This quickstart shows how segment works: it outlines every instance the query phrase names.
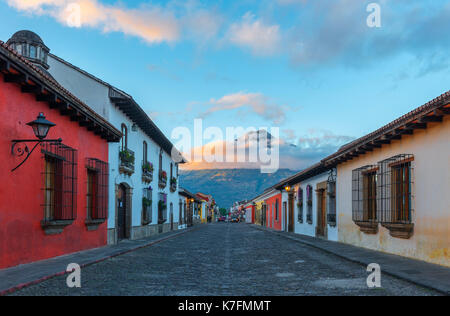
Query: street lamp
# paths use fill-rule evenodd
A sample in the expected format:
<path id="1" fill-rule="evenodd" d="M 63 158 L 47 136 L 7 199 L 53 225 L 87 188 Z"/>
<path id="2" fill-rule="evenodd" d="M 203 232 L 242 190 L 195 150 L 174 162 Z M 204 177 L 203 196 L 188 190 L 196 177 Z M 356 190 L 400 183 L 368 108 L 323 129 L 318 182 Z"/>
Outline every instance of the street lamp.
<path id="1" fill-rule="evenodd" d="M 57 125 L 47 120 L 46 119 L 43 113 L 41 111 L 38 116 L 36 120 L 33 121 L 26 124 L 26 125 L 31 126 L 33 130 L 36 137 L 40 140 L 42 140 L 46 138 L 49 131 L 52 127 L 56 126 Z"/>
<path id="2" fill-rule="evenodd" d="M 27 155 L 24 160 L 16 167 L 11 171 L 13 172 L 26 162 L 38 145 L 44 142 L 48 142 L 61 143 L 63 139 L 51 140 L 45 140 L 46 136 L 47 137 L 49 130 L 53 127 L 57 125 L 47 120 L 43 113 L 41 112 L 34 121 L 25 124 L 32 127 L 34 133 L 37 139 L 33 140 L 12 140 L 11 153 L 20 157 L 27 153 Z M 26 143 L 36 143 L 32 150 L 30 151 Z M 21 146 L 17 146 L 20 144 Z"/>

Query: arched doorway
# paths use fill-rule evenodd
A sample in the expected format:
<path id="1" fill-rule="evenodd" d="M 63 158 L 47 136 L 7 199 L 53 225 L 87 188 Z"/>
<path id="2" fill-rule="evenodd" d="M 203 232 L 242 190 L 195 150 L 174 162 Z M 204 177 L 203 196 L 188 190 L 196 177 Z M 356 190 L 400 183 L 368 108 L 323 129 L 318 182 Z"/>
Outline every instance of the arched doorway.
<path id="1" fill-rule="evenodd" d="M 117 226 L 117 236 L 118 240 L 121 240 L 130 238 L 131 216 L 131 194 L 132 196 L 131 188 L 127 184 L 123 184 L 118 185 L 117 192 L 117 213 L 116 211 L 117 216 L 116 220 Z"/>

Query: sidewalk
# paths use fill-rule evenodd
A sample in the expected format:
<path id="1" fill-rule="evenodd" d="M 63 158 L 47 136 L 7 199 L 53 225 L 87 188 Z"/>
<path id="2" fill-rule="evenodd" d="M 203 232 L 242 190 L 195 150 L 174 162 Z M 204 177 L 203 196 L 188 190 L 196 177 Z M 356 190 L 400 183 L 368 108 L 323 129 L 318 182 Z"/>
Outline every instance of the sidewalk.
<path id="1" fill-rule="evenodd" d="M 196 227 L 186 229 L 153 236 L 145 239 L 137 240 L 126 240 L 122 241 L 118 244 L 71 254 L 6 269 L 0 270 L 0 296 L 6 295 L 25 287 L 42 282 L 51 278 L 65 274 L 67 266 L 71 263 L 75 263 L 79 264 L 81 268 L 143 248 L 148 247 L 161 242 L 181 235 L 196 229 Z"/>
<path id="2" fill-rule="evenodd" d="M 307 236 L 292 233 L 276 231 L 268 228 L 259 226 L 252 224 L 253 228 L 269 232 L 301 243 L 324 251 L 337 256 L 362 265 L 366 267 L 371 263 L 375 263 L 379 264 L 383 273 L 402 279 L 420 286 L 440 292 L 450 296 L 450 269 L 442 266 L 399 256 L 362 248 L 337 242 L 329 241 Z"/>

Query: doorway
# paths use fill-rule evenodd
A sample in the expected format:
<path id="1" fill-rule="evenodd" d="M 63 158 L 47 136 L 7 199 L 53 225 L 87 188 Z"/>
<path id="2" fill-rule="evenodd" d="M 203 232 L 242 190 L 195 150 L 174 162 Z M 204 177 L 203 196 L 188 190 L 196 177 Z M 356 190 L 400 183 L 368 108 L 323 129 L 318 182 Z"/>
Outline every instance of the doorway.
<path id="1" fill-rule="evenodd" d="M 317 192 L 317 220 L 316 235 L 317 237 L 326 238 L 327 236 L 327 232 L 326 228 L 327 222 L 327 218 L 326 195 L 326 183 L 320 183 L 322 184 L 318 184 L 316 194 Z"/>
<path id="2" fill-rule="evenodd" d="M 288 202 L 288 206 L 289 210 L 288 209 L 289 215 L 289 224 L 288 231 L 290 232 L 294 232 L 294 196 L 293 194 L 289 194 Z"/>
<path id="3" fill-rule="evenodd" d="M 129 194 L 130 190 L 125 184 L 121 184 L 118 186 L 117 197 L 117 235 L 118 240 L 129 239 L 130 213 L 130 202 L 131 200 Z"/>

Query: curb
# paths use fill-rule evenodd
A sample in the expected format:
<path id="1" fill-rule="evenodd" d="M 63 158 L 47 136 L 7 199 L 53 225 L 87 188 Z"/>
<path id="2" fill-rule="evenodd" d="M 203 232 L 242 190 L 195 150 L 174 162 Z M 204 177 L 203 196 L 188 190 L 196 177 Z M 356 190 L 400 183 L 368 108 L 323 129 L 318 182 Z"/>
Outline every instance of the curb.
<path id="1" fill-rule="evenodd" d="M 80 268 L 85 268 L 92 265 L 100 263 L 107 260 L 127 254 L 138 250 L 146 248 L 165 241 L 196 230 L 200 228 L 197 227 L 187 230 L 159 239 L 153 241 L 147 244 L 142 245 L 138 247 L 130 249 L 117 253 L 98 259 L 97 260 L 80 265 Z M 40 278 L 36 280 L 24 283 L 19 284 L 6 290 L 0 291 L 0 297 L 8 295 L 30 286 L 35 285 L 54 278 L 70 273 L 66 271 L 62 271 Z"/>
<path id="2" fill-rule="evenodd" d="M 293 237 L 288 235 L 286 235 L 281 232 L 268 229 L 264 227 L 258 227 L 253 224 L 252 226 L 253 228 L 261 231 L 265 231 L 284 238 L 292 240 L 311 247 L 325 252 L 329 254 L 333 255 L 351 262 L 356 263 L 365 267 L 369 264 L 360 260 L 354 259 L 347 257 L 349 256 L 342 255 L 337 252 L 332 251 L 311 243 Z M 396 278 L 419 286 L 439 293 L 450 297 L 450 292 L 436 287 L 431 284 L 413 279 L 408 278 L 398 273 L 389 271 L 383 270 L 383 273 Z"/>

